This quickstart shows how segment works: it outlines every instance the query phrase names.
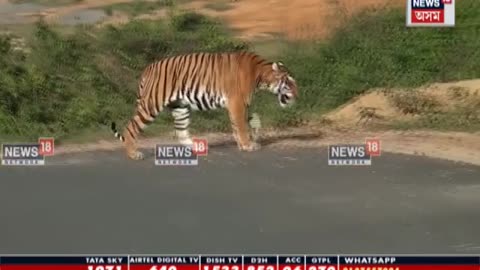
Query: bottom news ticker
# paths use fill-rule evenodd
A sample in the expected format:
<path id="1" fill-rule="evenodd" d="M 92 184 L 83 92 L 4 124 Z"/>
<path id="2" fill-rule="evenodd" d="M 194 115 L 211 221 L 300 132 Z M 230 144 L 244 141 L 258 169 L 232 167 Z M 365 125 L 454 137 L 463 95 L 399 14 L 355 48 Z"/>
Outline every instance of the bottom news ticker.
<path id="1" fill-rule="evenodd" d="M 480 270 L 480 256 L 428 255 L 339 255 L 190 255 L 77 255 L 20 255 L 6 255 L 0 257 L 0 270 L 23 270 L 27 269 L 34 270 L 38 269 L 49 270 L 130 270 L 337 270 L 424 270 L 428 269 L 453 270 Z"/>

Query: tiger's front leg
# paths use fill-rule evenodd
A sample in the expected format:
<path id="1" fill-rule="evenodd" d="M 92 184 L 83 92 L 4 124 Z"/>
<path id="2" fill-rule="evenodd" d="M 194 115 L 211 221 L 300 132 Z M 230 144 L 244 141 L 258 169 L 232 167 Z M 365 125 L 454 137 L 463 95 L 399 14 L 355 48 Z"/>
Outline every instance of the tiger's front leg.
<path id="1" fill-rule="evenodd" d="M 246 105 L 242 102 L 235 102 L 234 98 L 229 104 L 228 110 L 232 128 L 233 135 L 237 143 L 239 150 L 244 151 L 255 151 L 261 148 L 259 144 L 250 140 L 250 136 L 249 136 L 247 119 L 246 114 Z"/>

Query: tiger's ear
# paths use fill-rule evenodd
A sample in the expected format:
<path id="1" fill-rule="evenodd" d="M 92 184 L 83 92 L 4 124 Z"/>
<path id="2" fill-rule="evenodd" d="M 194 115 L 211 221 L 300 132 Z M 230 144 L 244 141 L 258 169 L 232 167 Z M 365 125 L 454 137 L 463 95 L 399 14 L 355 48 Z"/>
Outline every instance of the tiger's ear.
<path id="1" fill-rule="evenodd" d="M 272 65 L 273 72 L 274 71 L 279 71 L 279 66 L 275 61 Z"/>
<path id="2" fill-rule="evenodd" d="M 279 61 L 272 63 L 272 69 L 275 71 L 286 71 L 286 68 L 283 62 Z"/>

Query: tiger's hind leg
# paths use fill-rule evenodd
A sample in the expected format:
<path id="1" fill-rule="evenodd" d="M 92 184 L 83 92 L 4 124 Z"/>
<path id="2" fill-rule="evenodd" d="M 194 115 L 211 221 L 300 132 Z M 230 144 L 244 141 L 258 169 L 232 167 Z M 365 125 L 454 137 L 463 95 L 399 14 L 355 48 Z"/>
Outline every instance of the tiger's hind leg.
<path id="1" fill-rule="evenodd" d="M 180 143 L 184 145 L 191 145 L 193 144 L 193 140 L 191 138 L 188 128 L 189 128 L 190 120 L 190 111 L 189 107 L 184 106 L 186 107 L 176 107 L 172 109 L 172 115 L 174 119 L 175 134 Z"/>
<path id="2" fill-rule="evenodd" d="M 138 151 L 137 142 L 139 135 L 143 132 L 145 128 L 155 120 L 155 116 L 154 116 L 147 110 L 142 102 L 139 102 L 135 113 L 131 120 L 128 123 L 124 131 L 123 138 L 124 136 L 125 149 L 128 157 L 134 160 L 140 160 L 144 159 L 144 155 L 142 152 Z"/>
<path id="3" fill-rule="evenodd" d="M 243 102 L 239 102 L 234 99 L 229 101 L 228 111 L 229 115 L 233 132 L 233 135 L 237 143 L 239 150 L 244 151 L 255 151 L 261 149 L 261 145 L 251 140 L 249 134 L 247 119 L 246 111 L 247 107 Z"/>

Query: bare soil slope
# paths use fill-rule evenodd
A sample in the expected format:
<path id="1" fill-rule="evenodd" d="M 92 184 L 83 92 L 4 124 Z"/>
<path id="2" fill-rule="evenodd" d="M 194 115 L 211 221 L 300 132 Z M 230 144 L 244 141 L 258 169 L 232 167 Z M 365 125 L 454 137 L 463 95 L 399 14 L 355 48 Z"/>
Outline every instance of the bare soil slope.
<path id="1" fill-rule="evenodd" d="M 266 35 L 279 34 L 291 39 L 303 39 L 315 37 L 324 37 L 330 33 L 332 29 L 346 18 L 359 11 L 366 8 L 390 6 L 405 6 L 405 0 L 294 0 L 266 0 L 262 1 L 254 0 L 239 0 L 234 3 L 230 9 L 218 11 L 210 10 L 205 10 L 205 5 L 210 2 L 217 2 L 222 0 L 212 0 L 210 1 L 194 1 L 186 6 L 214 15 L 218 15 L 225 19 L 234 29 L 238 29 L 242 37 L 249 38 L 262 37 Z"/>
<path id="2" fill-rule="evenodd" d="M 419 117 L 422 113 L 429 113 L 433 112 L 446 113 L 451 112 L 459 108 L 468 108 L 466 107 L 479 108 L 474 116 L 480 118 L 480 79 L 447 83 L 437 83 L 414 89 L 374 89 L 354 99 L 348 103 L 327 115 L 326 118 L 338 125 L 350 126 L 357 123 L 368 121 L 385 124 L 395 121 L 401 121 L 414 120 Z"/>

